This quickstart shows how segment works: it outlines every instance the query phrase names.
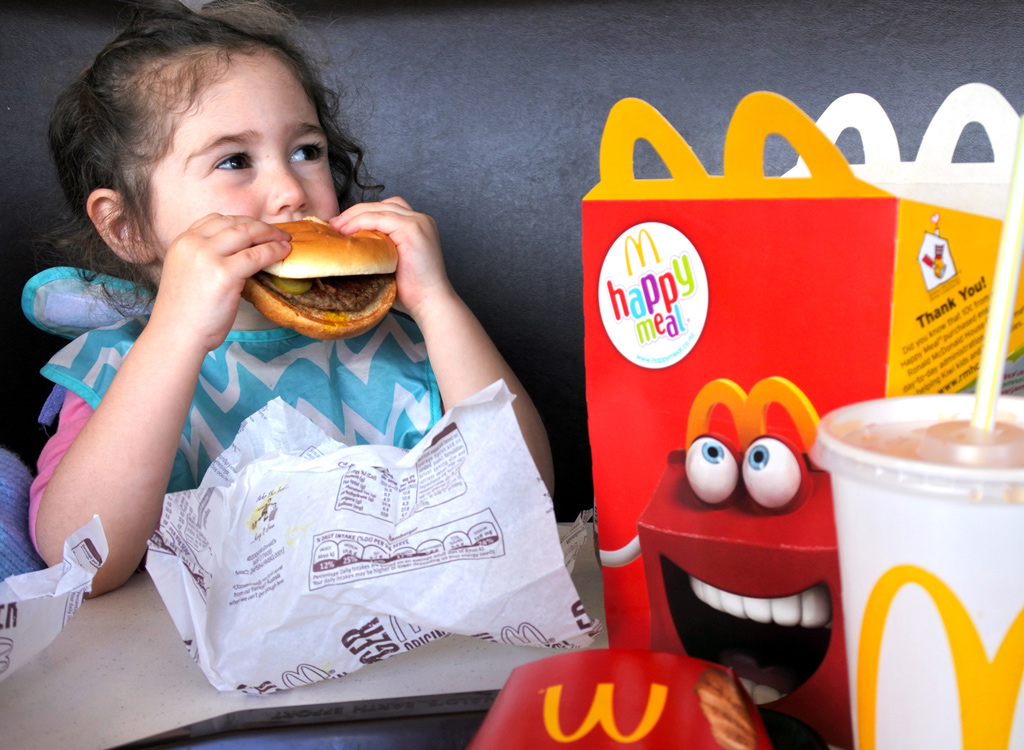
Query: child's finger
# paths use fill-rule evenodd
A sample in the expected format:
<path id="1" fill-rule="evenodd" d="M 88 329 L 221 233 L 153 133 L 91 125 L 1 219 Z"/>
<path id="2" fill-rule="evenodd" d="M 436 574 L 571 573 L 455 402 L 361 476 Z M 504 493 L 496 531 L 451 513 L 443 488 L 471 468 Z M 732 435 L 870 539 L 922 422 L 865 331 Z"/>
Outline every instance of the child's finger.
<path id="1" fill-rule="evenodd" d="M 216 241 L 215 246 L 221 253 L 232 253 L 247 247 L 268 242 L 287 242 L 290 238 L 287 232 L 270 224 L 245 216 L 234 216 L 211 214 L 197 221 L 191 226 L 189 231 L 194 231 L 207 238 Z"/>
<path id="2" fill-rule="evenodd" d="M 329 222 L 334 229 L 345 234 L 368 228 L 378 228 L 370 225 L 379 223 L 390 218 L 405 217 L 413 217 L 417 214 L 405 200 L 397 196 L 393 196 L 376 203 L 361 203 L 350 207 Z"/>
<path id="3" fill-rule="evenodd" d="M 286 257 L 291 250 L 289 233 L 269 224 L 246 217 L 210 215 L 196 222 L 176 240 L 168 254 L 165 265 L 174 257 L 173 267 L 198 269 L 205 267 L 210 274 L 215 266 L 219 266 L 232 278 L 240 280 L 250 277 L 263 268 Z"/>
<path id="4" fill-rule="evenodd" d="M 375 230 L 387 234 L 400 247 L 405 244 L 418 245 L 424 242 L 434 243 L 438 241 L 436 225 L 431 217 L 396 205 L 396 208 L 367 208 L 345 220 L 331 225 L 342 234 L 352 234 L 361 230 Z"/>
<path id="5" fill-rule="evenodd" d="M 224 229 L 223 233 L 228 236 L 228 242 L 233 245 L 237 244 L 238 251 L 243 251 L 265 245 L 269 243 L 277 245 L 286 244 L 290 241 L 290 235 L 285 231 L 266 223 L 258 221 L 244 221 L 232 225 Z"/>
<path id="6" fill-rule="evenodd" d="M 407 209 L 411 209 L 411 205 L 399 196 L 391 196 L 384 199 L 380 203 L 391 203 L 399 205 Z"/>
<path id="7" fill-rule="evenodd" d="M 238 276 L 247 278 L 266 267 L 287 257 L 291 250 L 291 243 L 274 240 L 247 247 L 229 256 L 227 260 L 231 263 L 234 271 Z"/>

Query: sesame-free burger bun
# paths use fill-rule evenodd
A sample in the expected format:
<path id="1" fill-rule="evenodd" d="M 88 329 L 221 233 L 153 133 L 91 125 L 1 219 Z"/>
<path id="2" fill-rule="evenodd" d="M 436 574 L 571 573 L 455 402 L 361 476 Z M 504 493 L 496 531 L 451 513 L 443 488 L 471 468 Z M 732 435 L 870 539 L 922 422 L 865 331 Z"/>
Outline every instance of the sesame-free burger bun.
<path id="1" fill-rule="evenodd" d="M 364 230 L 349 236 L 341 235 L 320 219 L 311 217 L 298 221 L 275 224 L 291 236 L 292 250 L 286 258 L 269 266 L 247 280 L 242 295 L 266 317 L 277 324 L 318 339 L 336 339 L 356 336 L 374 327 L 387 313 L 394 301 L 397 290 L 394 273 L 397 266 L 397 251 L 392 241 L 382 233 Z"/>
<path id="2" fill-rule="evenodd" d="M 376 231 L 362 230 L 352 235 L 346 236 L 337 232 L 327 223 L 317 219 L 307 218 L 299 221 L 274 224 L 291 235 L 292 252 L 285 258 L 262 270 L 282 278 L 300 279 L 333 276 L 395 273 L 397 264 L 397 253 L 394 243 L 384 234 Z"/>

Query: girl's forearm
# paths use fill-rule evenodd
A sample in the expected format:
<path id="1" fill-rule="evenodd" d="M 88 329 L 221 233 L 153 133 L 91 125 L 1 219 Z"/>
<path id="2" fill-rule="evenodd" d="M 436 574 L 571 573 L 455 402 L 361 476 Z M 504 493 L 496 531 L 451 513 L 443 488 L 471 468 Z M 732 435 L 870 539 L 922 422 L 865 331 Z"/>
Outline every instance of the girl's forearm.
<path id="1" fill-rule="evenodd" d="M 129 352 L 99 405 L 60 461 L 42 495 L 36 523 L 36 534 L 41 554 L 50 565 L 60 560 L 65 538 L 95 515 L 99 514 L 109 546 L 109 555 L 93 581 L 93 595 L 116 588 L 128 579 L 144 555 L 147 541 L 159 521 L 163 499 L 204 354 L 172 331 L 165 333 L 151 325 L 142 333 Z"/>
<path id="2" fill-rule="evenodd" d="M 513 406 L 521 431 L 540 475 L 550 493 L 554 489 L 554 472 L 549 440 L 541 418 L 528 394 L 473 313 L 456 293 L 450 292 L 417 316 L 417 322 L 423 333 L 444 404 L 452 405 L 502 378 L 516 397 Z"/>

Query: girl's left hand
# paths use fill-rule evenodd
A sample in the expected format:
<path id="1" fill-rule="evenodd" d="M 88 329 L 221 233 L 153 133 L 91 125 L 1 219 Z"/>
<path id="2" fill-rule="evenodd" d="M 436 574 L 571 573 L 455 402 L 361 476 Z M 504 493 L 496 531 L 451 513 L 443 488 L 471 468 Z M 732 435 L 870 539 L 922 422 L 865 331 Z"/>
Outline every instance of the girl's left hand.
<path id="1" fill-rule="evenodd" d="M 334 229 L 345 235 L 361 230 L 375 230 L 387 234 L 396 245 L 399 257 L 396 275 L 399 302 L 413 318 L 419 320 L 434 299 L 453 293 L 445 270 L 436 223 L 431 217 L 413 210 L 405 200 L 399 197 L 389 197 L 380 202 L 356 204 L 328 222 Z"/>
<path id="2" fill-rule="evenodd" d="M 357 204 L 328 222 L 340 233 L 351 234 L 362 229 L 381 231 L 390 236 L 398 248 L 397 283 L 399 301 L 421 330 L 443 403 L 453 405 L 501 378 L 516 396 L 513 407 L 525 440 L 549 491 L 553 486 L 553 468 L 550 448 L 543 423 L 528 395 L 477 319 L 452 287 L 445 271 L 436 224 L 429 216 L 413 211 L 406 201 L 394 196 L 378 203 Z"/>

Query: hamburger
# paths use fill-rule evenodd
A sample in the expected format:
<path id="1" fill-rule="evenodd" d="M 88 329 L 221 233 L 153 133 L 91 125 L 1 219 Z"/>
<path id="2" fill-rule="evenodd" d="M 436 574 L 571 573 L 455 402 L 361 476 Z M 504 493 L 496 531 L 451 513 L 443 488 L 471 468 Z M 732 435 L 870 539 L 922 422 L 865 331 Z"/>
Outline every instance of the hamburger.
<path id="1" fill-rule="evenodd" d="M 397 250 L 390 238 L 380 232 L 365 230 L 346 236 L 337 232 L 324 221 L 315 217 L 308 217 L 298 221 L 274 224 L 291 235 L 292 250 L 286 258 L 265 268 L 246 281 L 242 296 L 271 321 L 317 339 L 338 339 L 356 336 L 374 327 L 390 309 L 396 297 Z"/>

